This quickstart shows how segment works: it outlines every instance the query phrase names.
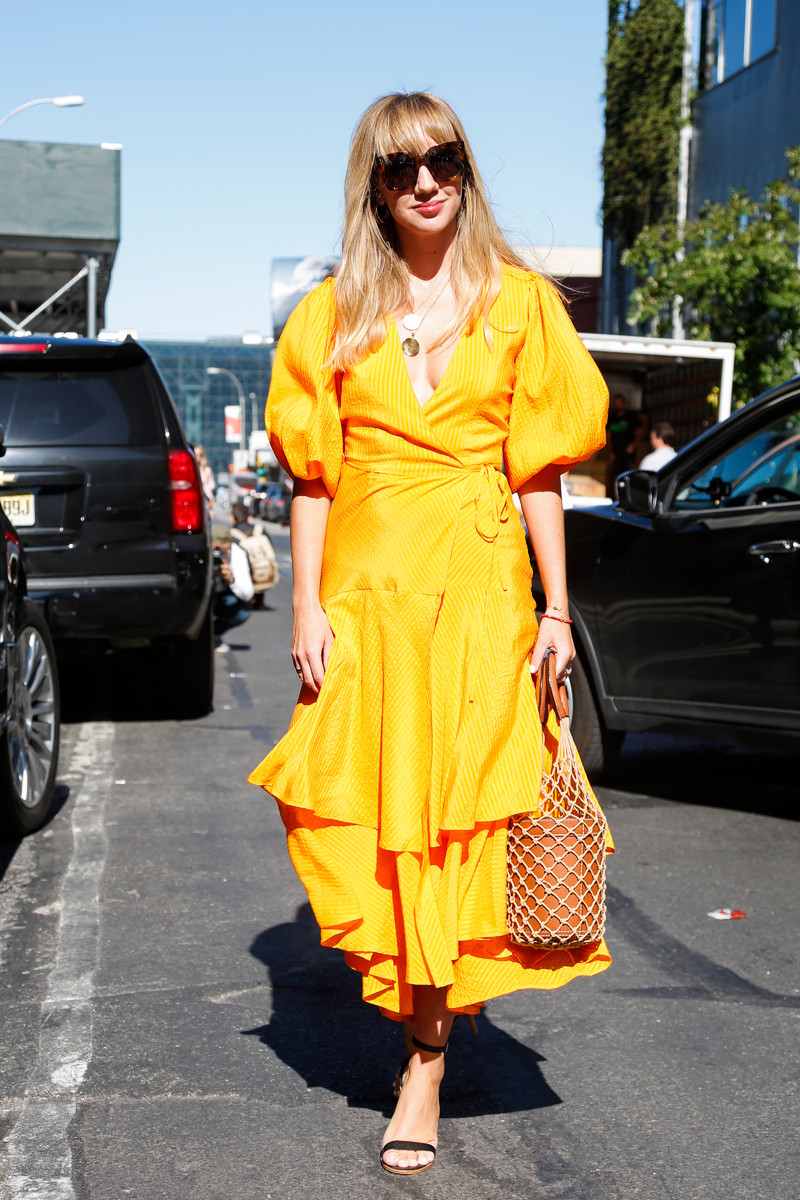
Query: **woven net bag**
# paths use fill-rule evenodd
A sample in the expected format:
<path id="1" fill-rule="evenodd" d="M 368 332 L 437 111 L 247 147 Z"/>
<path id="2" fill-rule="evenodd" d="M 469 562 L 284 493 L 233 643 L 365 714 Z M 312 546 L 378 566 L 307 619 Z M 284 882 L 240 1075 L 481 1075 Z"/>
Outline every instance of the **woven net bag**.
<path id="1" fill-rule="evenodd" d="M 555 656 L 549 653 L 537 676 L 537 695 L 543 731 L 547 726 L 550 712 L 555 711 L 560 728 L 558 749 L 549 772 L 542 779 L 540 813 L 514 815 L 509 824 L 507 854 L 507 923 L 511 941 L 525 946 L 575 948 L 598 942 L 603 937 L 605 922 L 606 822 L 592 794 L 570 732 L 566 696 L 556 677 Z"/>

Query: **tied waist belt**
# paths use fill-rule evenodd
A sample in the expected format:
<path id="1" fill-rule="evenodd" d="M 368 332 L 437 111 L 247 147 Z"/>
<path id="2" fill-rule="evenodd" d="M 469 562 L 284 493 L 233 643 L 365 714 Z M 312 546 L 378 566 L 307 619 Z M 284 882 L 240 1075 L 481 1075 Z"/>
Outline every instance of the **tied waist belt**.
<path id="1" fill-rule="evenodd" d="M 500 533 L 501 525 L 508 520 L 510 515 L 511 493 L 507 478 L 499 467 L 492 463 L 475 464 L 430 462 L 408 463 L 407 467 L 398 465 L 367 463 L 345 457 L 344 462 L 350 467 L 363 472 L 390 475 L 399 478 L 435 478 L 438 474 L 473 475 L 475 479 L 474 494 L 474 523 L 476 531 L 485 541 L 494 542 Z"/>

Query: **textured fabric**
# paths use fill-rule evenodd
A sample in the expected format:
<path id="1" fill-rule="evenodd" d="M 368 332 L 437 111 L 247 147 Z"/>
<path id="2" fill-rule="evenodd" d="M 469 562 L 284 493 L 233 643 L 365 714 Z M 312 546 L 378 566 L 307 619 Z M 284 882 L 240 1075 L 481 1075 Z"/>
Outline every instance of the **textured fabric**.
<path id="1" fill-rule="evenodd" d="M 343 375 L 329 378 L 324 371 L 335 315 L 335 287 L 330 278 L 305 297 L 291 314 L 277 348 L 266 414 L 270 441 L 280 462 L 296 478 L 322 480 L 332 499 L 325 541 L 320 596 L 335 636 L 320 693 L 302 687 L 288 730 L 248 778 L 278 800 L 293 864 L 308 893 L 325 945 L 338 947 L 363 978 L 363 998 L 394 1018 L 412 1012 L 414 984 L 447 987 L 449 1008 L 472 1012 L 489 998 L 525 987 L 551 988 L 606 968 L 611 960 L 604 942 L 578 951 L 531 951 L 509 942 L 505 918 L 506 832 L 511 814 L 537 810 L 544 749 L 528 663 L 537 630 L 526 541 L 510 495 L 546 464 L 577 462 L 605 444 L 606 387 L 552 287 L 535 274 L 505 265 L 501 290 L 489 313 L 490 347 L 479 324 L 462 334 L 436 391 L 422 407 L 413 392 L 394 321 L 381 347 Z"/>

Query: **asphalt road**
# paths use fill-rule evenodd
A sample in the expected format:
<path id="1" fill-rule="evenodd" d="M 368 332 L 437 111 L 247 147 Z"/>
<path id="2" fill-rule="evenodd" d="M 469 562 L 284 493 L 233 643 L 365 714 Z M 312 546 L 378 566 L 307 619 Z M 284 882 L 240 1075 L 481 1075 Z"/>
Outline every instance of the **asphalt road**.
<path id="1" fill-rule="evenodd" d="M 20 844 L 0 847 L 0 1122 L 3 1200 L 375 1200 L 400 1194 L 470 1200 L 796 1200 L 800 1192 L 797 1140 L 799 1032 L 797 771 L 788 754 L 639 737 L 625 750 L 621 789 L 600 792 L 620 850 L 611 864 L 609 939 L 616 961 L 611 971 L 553 993 L 523 992 L 491 1004 L 476 1040 L 458 1027 L 448 1059 L 437 1168 L 416 1181 L 383 1176 L 376 1160 L 399 1046 L 397 1029 L 358 1001 L 358 981 L 333 951 L 323 950 L 287 858 L 277 813 L 244 778 L 284 729 L 297 688 L 288 655 L 289 594 L 287 570 L 268 607 L 227 637 L 231 651 L 219 656 L 216 710 L 204 720 L 182 723 L 158 718 L 158 700 L 134 655 L 92 658 L 65 671 L 66 718 L 57 811 L 46 829 Z M 724 923 L 706 916 L 721 905 L 742 907 L 748 918 Z M 282 533 L 276 539 L 284 563 L 289 549 Z"/>

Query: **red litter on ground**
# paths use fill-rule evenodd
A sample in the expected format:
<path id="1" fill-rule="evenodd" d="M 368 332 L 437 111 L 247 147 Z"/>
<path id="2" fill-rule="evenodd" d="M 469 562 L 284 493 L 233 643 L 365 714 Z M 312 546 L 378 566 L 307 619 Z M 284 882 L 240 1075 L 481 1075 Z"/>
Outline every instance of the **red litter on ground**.
<path id="1" fill-rule="evenodd" d="M 739 909 L 733 909 L 729 907 L 722 907 L 706 914 L 710 917 L 717 920 L 738 920 L 746 918 L 746 911 Z"/>

